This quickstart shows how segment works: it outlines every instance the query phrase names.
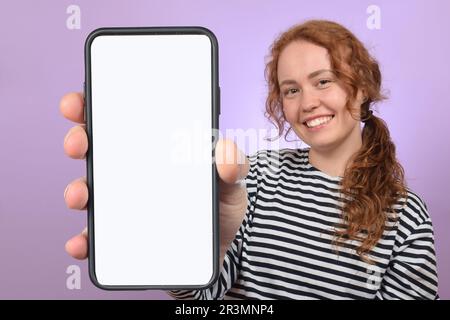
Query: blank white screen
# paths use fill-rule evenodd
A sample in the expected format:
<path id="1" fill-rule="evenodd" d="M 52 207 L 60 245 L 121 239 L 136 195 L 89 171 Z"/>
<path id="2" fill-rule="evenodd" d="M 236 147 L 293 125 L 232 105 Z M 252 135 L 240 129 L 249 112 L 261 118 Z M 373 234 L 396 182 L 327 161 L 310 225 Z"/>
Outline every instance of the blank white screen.
<path id="1" fill-rule="evenodd" d="M 92 128 L 93 152 L 95 273 L 99 283 L 103 285 L 147 285 L 151 286 L 190 285 L 200 285 L 208 283 L 213 274 L 213 232 L 211 148 L 211 78 L 211 42 L 206 35 L 152 35 L 114 36 L 96 36 L 91 46 Z"/>

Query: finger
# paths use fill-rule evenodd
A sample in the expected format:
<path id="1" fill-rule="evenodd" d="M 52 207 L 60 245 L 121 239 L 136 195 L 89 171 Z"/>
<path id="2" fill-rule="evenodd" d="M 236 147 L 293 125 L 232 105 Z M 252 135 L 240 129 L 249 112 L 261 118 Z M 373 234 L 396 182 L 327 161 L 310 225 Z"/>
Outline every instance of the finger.
<path id="1" fill-rule="evenodd" d="M 75 236 L 66 242 L 65 247 L 66 252 L 73 257 L 80 260 L 84 259 L 87 257 L 88 249 L 88 244 L 87 237 L 82 233 L 80 234 Z"/>
<path id="2" fill-rule="evenodd" d="M 86 132 L 83 126 L 76 126 L 72 127 L 66 135 L 64 141 L 64 150 L 67 155 L 72 158 L 77 159 L 84 159 L 86 155 L 88 148 L 88 140 Z"/>
<path id="3" fill-rule="evenodd" d="M 86 183 L 86 179 L 84 177 L 73 181 L 66 188 L 64 194 L 65 201 L 68 208 L 72 209 L 85 210 L 88 200 L 88 188 Z"/>
<path id="4" fill-rule="evenodd" d="M 79 123 L 84 123 L 84 101 L 82 93 L 70 93 L 63 96 L 60 102 L 60 111 L 64 117 L 72 121 Z"/>
<path id="5" fill-rule="evenodd" d="M 227 184 L 234 184 L 240 180 L 244 179 L 247 176 L 249 168 L 249 163 L 245 153 L 242 152 L 233 141 L 229 140 L 219 140 L 216 145 L 216 148 L 215 152 L 217 168 L 220 179 Z"/>

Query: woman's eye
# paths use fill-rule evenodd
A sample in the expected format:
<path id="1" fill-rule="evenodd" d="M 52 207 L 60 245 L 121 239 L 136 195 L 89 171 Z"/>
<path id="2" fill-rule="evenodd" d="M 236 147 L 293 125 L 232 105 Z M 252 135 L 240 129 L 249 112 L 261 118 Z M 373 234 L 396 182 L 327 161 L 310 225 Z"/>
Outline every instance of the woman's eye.
<path id="1" fill-rule="evenodd" d="M 299 91 L 296 89 L 294 89 L 290 88 L 292 89 L 287 89 L 284 93 L 285 96 L 290 94 L 291 93 L 295 93 L 296 90 Z"/>
<path id="2" fill-rule="evenodd" d="M 331 82 L 330 80 L 321 80 L 320 79 L 319 84 L 325 85 L 324 84 Z"/>
<path id="3" fill-rule="evenodd" d="M 284 91 L 284 95 L 287 96 L 295 93 L 298 92 L 298 89 L 290 88 Z M 324 86 L 328 83 L 330 83 L 333 81 L 324 79 L 318 82 L 318 85 L 323 87 Z"/>

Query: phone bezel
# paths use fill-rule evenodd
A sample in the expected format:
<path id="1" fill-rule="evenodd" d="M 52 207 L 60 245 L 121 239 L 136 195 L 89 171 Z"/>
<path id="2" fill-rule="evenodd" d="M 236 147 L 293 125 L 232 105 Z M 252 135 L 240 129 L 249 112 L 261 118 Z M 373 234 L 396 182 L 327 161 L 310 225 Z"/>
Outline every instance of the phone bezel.
<path id="1" fill-rule="evenodd" d="M 89 276 L 94 285 L 105 290 L 146 290 L 150 289 L 161 290 L 200 289 L 206 289 L 213 285 L 219 276 L 219 247 L 220 243 L 219 226 L 219 211 L 218 176 L 215 162 L 212 160 L 212 179 L 213 245 L 213 274 L 209 282 L 203 285 L 180 286 L 174 285 L 169 286 L 153 285 L 106 285 L 99 283 L 95 273 L 95 253 L 94 230 L 94 201 L 93 160 L 92 128 L 91 79 L 91 46 L 95 38 L 99 36 L 118 35 L 156 35 L 161 34 L 165 35 L 178 34 L 198 34 L 205 35 L 211 40 L 211 76 L 212 94 L 211 99 L 212 111 L 211 126 L 213 134 L 218 132 L 219 128 L 220 100 L 220 90 L 218 76 L 218 44 L 216 36 L 208 28 L 197 26 L 166 26 L 164 27 L 123 27 L 99 28 L 91 32 L 86 39 L 84 52 L 85 56 L 85 80 L 84 85 L 85 107 L 84 112 L 89 146 L 87 152 L 86 158 L 87 174 L 87 181 L 89 196 L 87 207 L 88 239 L 88 252 Z M 212 148 L 212 156 L 215 160 L 215 148 Z M 217 143 L 217 137 L 212 136 L 212 141 Z"/>

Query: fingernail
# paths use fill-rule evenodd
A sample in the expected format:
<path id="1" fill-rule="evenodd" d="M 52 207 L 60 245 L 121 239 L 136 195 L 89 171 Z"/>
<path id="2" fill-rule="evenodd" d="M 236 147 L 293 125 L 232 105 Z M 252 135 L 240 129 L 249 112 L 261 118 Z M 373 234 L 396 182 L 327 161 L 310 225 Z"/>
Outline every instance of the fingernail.
<path id="1" fill-rule="evenodd" d="M 64 142 L 65 144 L 66 142 L 71 135 L 72 135 L 74 131 L 79 130 L 77 129 L 78 127 L 76 126 L 71 128 L 70 128 L 68 132 L 65 137 Z"/>
<path id="2" fill-rule="evenodd" d="M 69 186 L 70 185 L 67 185 L 64 192 L 64 200 L 66 198 L 66 194 L 68 190 Z"/>
<path id="3" fill-rule="evenodd" d="M 64 144 L 65 144 L 69 137 L 71 133 L 71 129 L 66 135 L 64 139 Z"/>

